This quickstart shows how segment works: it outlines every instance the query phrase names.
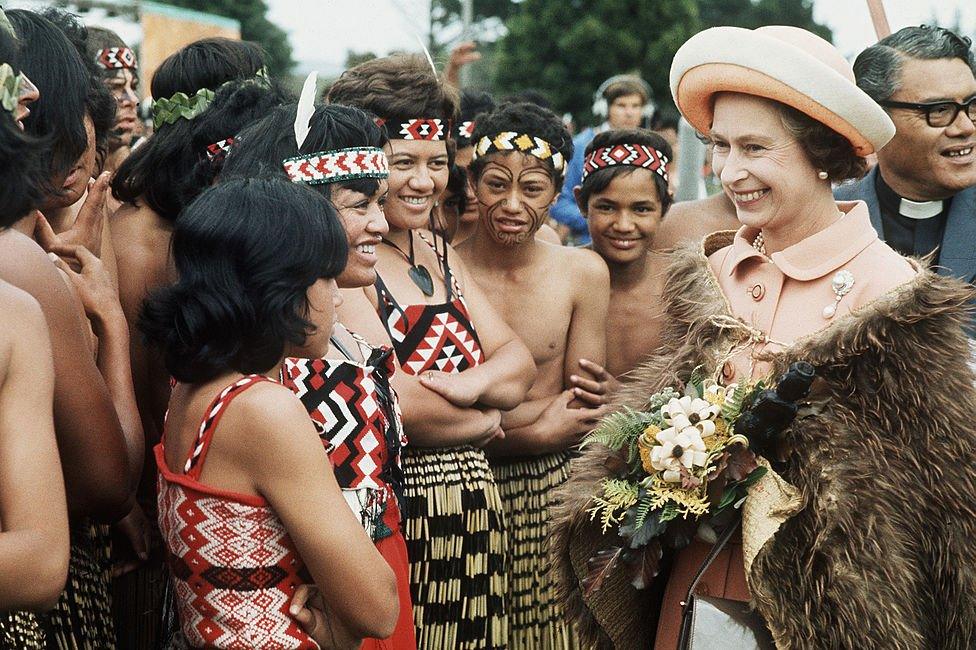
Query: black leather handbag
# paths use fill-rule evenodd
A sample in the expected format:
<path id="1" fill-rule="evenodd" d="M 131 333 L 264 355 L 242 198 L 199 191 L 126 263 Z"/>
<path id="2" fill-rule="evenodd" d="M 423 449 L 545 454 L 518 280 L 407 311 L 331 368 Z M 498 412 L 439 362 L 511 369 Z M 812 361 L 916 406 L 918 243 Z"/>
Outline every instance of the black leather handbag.
<path id="1" fill-rule="evenodd" d="M 721 598 L 698 596 L 694 593 L 702 577 L 739 527 L 739 519 L 732 523 L 714 545 L 698 571 L 687 592 L 683 605 L 682 623 L 678 646 L 678 650 L 775 650 L 773 639 L 761 615 L 750 608 L 749 603 Z"/>

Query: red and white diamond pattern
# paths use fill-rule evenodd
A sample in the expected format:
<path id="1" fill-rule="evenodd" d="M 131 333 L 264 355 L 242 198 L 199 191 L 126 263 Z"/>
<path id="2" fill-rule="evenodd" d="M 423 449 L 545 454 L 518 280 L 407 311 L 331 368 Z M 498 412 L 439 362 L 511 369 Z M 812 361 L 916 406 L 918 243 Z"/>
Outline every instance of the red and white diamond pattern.
<path id="1" fill-rule="evenodd" d="M 336 182 L 346 178 L 386 178 L 390 175 L 387 158 L 382 149 L 368 147 L 366 148 L 354 148 L 323 152 L 287 159 L 283 162 L 284 170 L 292 182 L 303 183 L 313 183 Z"/>
<path id="2" fill-rule="evenodd" d="M 115 47 L 99 50 L 96 56 L 96 63 L 105 70 L 118 69 L 137 69 L 137 61 L 134 53 L 130 48 L 124 47 Z"/>
<path id="3" fill-rule="evenodd" d="M 645 168 L 658 173 L 667 183 L 668 177 L 666 166 L 669 161 L 668 157 L 653 147 L 639 144 L 619 144 L 611 147 L 600 148 L 595 150 L 585 159 L 582 177 L 583 181 L 588 175 L 596 170 L 616 165 L 624 165 Z"/>
<path id="4" fill-rule="evenodd" d="M 449 312 L 440 312 L 433 315 L 428 331 L 404 366 L 404 371 L 415 375 L 430 369 L 434 369 L 448 373 L 458 372 L 466 360 L 469 366 L 481 364 L 481 348 L 468 331 Z"/>
<path id="5" fill-rule="evenodd" d="M 416 118 L 400 123 L 399 135 L 404 139 L 409 140 L 419 140 L 434 141 L 443 139 L 444 133 L 443 121 L 439 119 Z"/>

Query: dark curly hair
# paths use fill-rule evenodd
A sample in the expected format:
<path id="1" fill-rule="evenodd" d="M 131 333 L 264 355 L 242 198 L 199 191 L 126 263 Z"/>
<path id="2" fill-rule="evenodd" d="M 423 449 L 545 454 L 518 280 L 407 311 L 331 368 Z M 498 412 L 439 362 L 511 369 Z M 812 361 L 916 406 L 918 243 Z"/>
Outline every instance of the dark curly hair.
<path id="1" fill-rule="evenodd" d="M 275 178 L 265 179 L 237 179 L 211 187 L 190 204 L 173 228 L 172 251 L 179 279 L 176 284 L 153 293 L 144 305 L 138 324 L 148 344 L 161 349 L 168 372 L 180 382 L 198 383 L 232 370 L 244 374 L 265 372 L 281 359 L 288 345 L 301 345 L 314 326 L 308 319 L 307 289 L 320 278 L 335 278 L 345 267 L 348 249 L 345 233 L 331 204 L 306 187 Z"/>
<path id="2" fill-rule="evenodd" d="M 867 171 L 867 163 L 865 158 L 858 156 L 849 140 L 820 122 L 789 106 L 776 102 L 784 127 L 801 145 L 809 160 L 815 168 L 826 172 L 830 181 L 835 183 L 863 177 Z"/>
<path id="3" fill-rule="evenodd" d="M 572 157 L 574 148 L 572 138 L 559 117 L 551 111 L 532 103 L 524 102 L 504 103 L 490 113 L 477 116 L 472 141 L 476 143 L 484 136 L 492 137 L 501 132 L 509 131 L 528 134 L 546 141 L 556 151 L 561 153 L 567 165 Z M 476 158 L 469 165 L 469 172 L 476 183 L 484 168 L 485 162 L 492 154 Z M 557 171 L 553 166 L 551 160 L 547 160 L 547 166 L 555 183 L 560 185 L 565 171 Z"/>
<path id="4" fill-rule="evenodd" d="M 370 115 L 357 108 L 335 104 L 317 107 L 310 121 L 310 131 L 301 149 L 297 146 L 293 127 L 296 114 L 296 104 L 279 107 L 263 118 L 243 130 L 231 150 L 223 169 L 222 178 L 232 178 L 240 176 L 279 176 L 286 178 L 282 162 L 287 158 L 324 151 L 355 147 L 383 147 L 387 142 L 387 136 Z M 318 184 L 309 186 L 331 199 L 333 187 L 347 188 L 371 197 L 379 190 L 378 179 L 365 178 L 336 183 Z"/>
<path id="5" fill-rule="evenodd" d="M 12 114 L 0 108 L 0 228 L 7 228 L 39 204 L 46 188 L 41 142 L 21 130 L 14 120 Z M 19 63 L 20 41 L 6 29 L 0 29 L 0 62 L 10 65 L 16 74 L 20 72 Z"/>
<path id="6" fill-rule="evenodd" d="M 668 142 L 659 134 L 645 129 L 607 130 L 596 135 L 585 150 L 585 155 L 589 156 L 595 150 L 622 144 L 642 145 L 654 148 L 666 156 L 669 161 L 673 161 L 673 151 Z M 614 178 L 632 173 L 638 168 L 625 165 L 615 165 L 591 172 L 581 184 L 578 201 L 584 214 L 591 194 L 604 192 Z M 672 198 L 668 190 L 668 184 L 658 173 L 652 173 L 661 208 L 661 216 L 663 217 L 672 203 Z"/>
<path id="7" fill-rule="evenodd" d="M 202 115 L 193 120 L 182 119 L 160 126 L 148 140 L 134 151 L 120 166 L 112 182 L 112 191 L 117 200 L 132 203 L 143 202 L 165 219 L 174 222 L 182 208 L 204 187 L 192 187 L 193 171 L 200 159 L 201 152 L 193 148 L 194 135 Z M 156 71 L 151 82 L 151 95 L 156 98 L 167 98 L 179 91 L 191 96 L 204 87 L 218 92 L 218 97 L 229 97 L 234 88 L 220 88 L 225 82 L 250 80 L 265 65 L 265 57 L 260 47 L 253 43 L 221 38 L 209 38 L 194 42 L 166 58 Z M 246 121 L 228 127 L 223 135 L 210 142 L 215 142 L 234 134 Z M 272 93 L 281 93 L 272 81 Z"/>
<path id="8" fill-rule="evenodd" d="M 460 99 L 460 109 L 458 119 L 459 123 L 476 120 L 478 115 L 484 113 L 489 113 L 496 108 L 496 103 L 490 94 L 486 92 L 465 89 L 461 92 Z M 464 137 L 457 133 L 454 133 L 457 143 L 458 149 L 472 145 L 472 141 L 468 138 Z"/>
<path id="9" fill-rule="evenodd" d="M 418 55 L 397 54 L 392 56 L 370 60 L 344 72 L 327 91 L 326 98 L 328 102 L 358 107 L 382 118 L 397 117 L 413 117 L 438 118 L 452 123 L 458 111 L 458 93 L 452 86 L 442 83 L 433 72 L 425 58 Z"/>
<path id="10" fill-rule="evenodd" d="M 62 31 L 78 52 L 89 74 L 86 91 L 86 105 L 87 113 L 93 124 L 98 165 L 100 169 L 108 152 L 109 142 L 116 116 L 116 103 L 107 87 L 101 82 L 103 70 L 99 67 L 91 55 L 88 31 L 77 19 L 74 15 L 60 9 L 50 7 L 41 11 L 40 15 L 46 18 Z"/>

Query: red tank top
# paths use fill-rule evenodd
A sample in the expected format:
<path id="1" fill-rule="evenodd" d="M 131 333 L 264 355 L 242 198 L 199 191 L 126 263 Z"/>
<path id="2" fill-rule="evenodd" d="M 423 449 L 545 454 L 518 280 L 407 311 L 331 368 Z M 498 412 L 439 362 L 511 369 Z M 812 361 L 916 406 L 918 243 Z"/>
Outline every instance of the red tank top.
<path id="1" fill-rule="evenodd" d="M 269 378 L 250 374 L 238 380 L 219 393 L 207 410 L 181 474 L 170 470 L 165 459 L 165 434 L 154 450 L 159 469 L 158 498 L 160 529 L 166 546 L 182 632 L 192 648 L 235 649 L 239 648 L 305 650 L 319 647 L 288 613 L 288 605 L 297 585 L 312 582 L 282 522 L 262 497 L 235 493 L 201 484 L 198 480 L 216 427 L 231 401 L 249 387 Z"/>

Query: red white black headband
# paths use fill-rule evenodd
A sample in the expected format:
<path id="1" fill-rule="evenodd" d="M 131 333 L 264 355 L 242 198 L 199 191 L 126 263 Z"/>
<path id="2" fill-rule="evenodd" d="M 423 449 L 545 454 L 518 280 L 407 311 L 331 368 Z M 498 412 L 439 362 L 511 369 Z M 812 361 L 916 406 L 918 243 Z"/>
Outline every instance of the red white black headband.
<path id="1" fill-rule="evenodd" d="M 670 161 L 667 156 L 655 148 L 639 144 L 620 144 L 609 147 L 601 148 L 595 150 L 585 158 L 581 182 L 583 182 L 589 174 L 600 169 L 618 165 L 624 165 L 648 169 L 658 174 L 664 179 L 665 183 L 669 181 L 666 166 Z"/>
<path id="2" fill-rule="evenodd" d="M 384 128 L 389 139 L 393 139 L 424 141 L 440 141 L 445 140 L 448 134 L 447 124 L 444 120 L 433 118 L 391 118 L 387 119 L 377 118 L 375 124 Z"/>
<path id="3" fill-rule="evenodd" d="M 134 70 L 138 68 L 135 53 L 129 47 L 114 47 L 99 50 L 96 55 L 96 61 L 99 66 L 106 70 L 125 69 L 130 69 Z"/>
<path id="4" fill-rule="evenodd" d="M 286 173 L 292 182 L 306 184 L 319 184 L 348 181 L 363 178 L 386 179 L 389 175 L 387 158 L 382 149 L 371 147 L 363 147 L 320 152 L 287 159 L 282 163 Z"/>
<path id="5" fill-rule="evenodd" d="M 461 122 L 457 129 L 457 137 L 461 139 L 471 140 L 475 126 L 475 121 L 470 120 Z"/>
<path id="6" fill-rule="evenodd" d="M 229 137 L 225 139 L 212 144 L 208 145 L 206 151 L 208 159 L 212 162 L 224 160 L 234 142 L 234 137 Z"/>

